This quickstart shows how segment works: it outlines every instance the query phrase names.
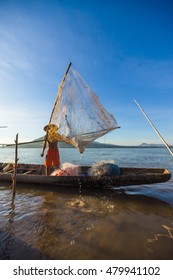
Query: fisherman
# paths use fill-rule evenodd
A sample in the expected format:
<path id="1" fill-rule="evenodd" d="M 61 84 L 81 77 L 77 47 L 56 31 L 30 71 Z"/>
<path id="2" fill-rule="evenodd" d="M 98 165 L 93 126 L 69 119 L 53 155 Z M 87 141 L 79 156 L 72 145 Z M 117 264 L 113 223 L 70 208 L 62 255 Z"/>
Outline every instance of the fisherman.
<path id="1" fill-rule="evenodd" d="M 57 132 L 58 128 L 57 126 L 53 124 L 49 124 L 44 127 L 44 131 L 46 131 L 45 140 L 42 151 L 41 156 L 42 157 L 44 156 L 44 152 L 46 147 L 46 143 L 48 142 L 48 148 L 45 159 L 44 164 L 46 168 L 46 175 L 49 176 L 53 170 L 52 171 L 52 167 L 54 167 L 57 169 L 59 168 L 60 164 L 60 159 L 58 147 L 58 134 Z"/>

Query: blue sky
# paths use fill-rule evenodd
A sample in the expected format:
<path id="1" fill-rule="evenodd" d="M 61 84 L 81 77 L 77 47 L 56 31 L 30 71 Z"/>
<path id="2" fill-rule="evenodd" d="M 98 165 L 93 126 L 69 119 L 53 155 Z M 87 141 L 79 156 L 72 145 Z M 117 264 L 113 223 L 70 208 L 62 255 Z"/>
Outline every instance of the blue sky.
<path id="1" fill-rule="evenodd" d="M 19 133 L 19 141 L 29 141 L 44 135 L 43 128 L 48 122 L 57 93 L 59 84 L 69 63 L 72 62 L 74 68 L 79 72 L 91 89 L 95 92 L 106 109 L 113 114 L 121 128 L 114 131 L 99 139 L 99 141 L 112 143 L 120 145 L 137 145 L 143 143 L 162 143 L 133 100 L 133 97 L 138 101 L 166 141 L 170 144 L 173 144 L 173 29 L 173 5 L 171 0 L 158 1 L 150 0 L 124 0 L 120 1 L 72 0 L 49 0 L 45 1 L 37 0 L 18 0 L 12 1 L 0 0 L 0 127 L 7 124 L 8 128 L 0 129 L 0 143 L 13 143 L 16 133 Z"/>

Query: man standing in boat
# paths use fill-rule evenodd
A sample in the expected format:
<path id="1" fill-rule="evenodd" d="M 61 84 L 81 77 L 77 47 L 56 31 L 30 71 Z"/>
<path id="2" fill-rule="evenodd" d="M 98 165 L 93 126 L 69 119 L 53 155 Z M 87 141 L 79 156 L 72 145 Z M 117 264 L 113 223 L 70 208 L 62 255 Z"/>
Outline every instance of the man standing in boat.
<path id="1" fill-rule="evenodd" d="M 60 159 L 58 147 L 58 134 L 57 132 L 58 128 L 57 126 L 53 124 L 50 124 L 44 127 L 44 131 L 46 131 L 46 134 L 42 152 L 41 155 L 42 158 L 43 157 L 47 142 L 48 144 L 48 149 L 46 155 L 45 161 L 44 163 L 46 167 L 46 175 L 50 175 L 53 170 L 52 171 L 52 167 L 59 168 L 60 164 Z"/>

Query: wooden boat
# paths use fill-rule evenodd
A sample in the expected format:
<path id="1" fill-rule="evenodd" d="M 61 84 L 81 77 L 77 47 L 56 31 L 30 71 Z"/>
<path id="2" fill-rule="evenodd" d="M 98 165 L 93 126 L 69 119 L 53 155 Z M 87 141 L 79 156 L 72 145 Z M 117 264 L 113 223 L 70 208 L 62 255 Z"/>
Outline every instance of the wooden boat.
<path id="1" fill-rule="evenodd" d="M 160 183 L 168 181 L 171 177 L 171 173 L 167 169 L 151 168 L 120 168 L 120 175 L 110 176 L 90 176 L 86 174 L 90 166 L 80 166 L 81 173 L 77 176 L 45 176 L 45 169 L 44 165 L 24 164 L 18 164 L 17 170 L 16 179 L 17 184 L 21 183 L 23 184 L 39 185 L 42 187 L 49 185 L 53 185 L 57 188 L 62 187 L 72 187 L 91 188 L 95 187 L 100 188 L 107 188 L 132 185 L 151 184 Z M 4 171 L 1 164 L 0 173 L 0 181 L 7 181 L 12 182 L 13 176 L 13 165 L 8 171 Z"/>

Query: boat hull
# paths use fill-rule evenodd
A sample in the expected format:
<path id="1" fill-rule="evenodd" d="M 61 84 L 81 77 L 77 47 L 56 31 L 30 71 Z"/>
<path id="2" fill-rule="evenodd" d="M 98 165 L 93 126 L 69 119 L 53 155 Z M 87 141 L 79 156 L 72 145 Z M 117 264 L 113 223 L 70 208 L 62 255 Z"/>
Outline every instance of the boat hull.
<path id="1" fill-rule="evenodd" d="M 56 187 L 66 187 L 64 186 L 73 187 L 85 187 L 90 188 L 94 187 L 103 188 L 125 186 L 133 185 L 150 184 L 160 183 L 168 181 L 171 177 L 171 173 L 167 169 L 149 168 L 120 168 L 121 172 L 120 175 L 112 176 L 90 176 L 86 175 L 86 172 L 81 173 L 79 176 L 47 176 L 43 175 L 44 169 L 44 165 L 24 165 L 20 164 L 20 168 L 19 168 L 18 172 L 20 172 L 22 166 L 23 167 L 24 172 L 16 175 L 16 180 L 17 184 L 20 183 L 25 184 L 40 185 L 43 187 L 47 185 L 52 185 Z M 11 172 L 0 172 L 0 181 L 12 182 L 13 178 L 13 173 L 11 169 Z M 82 171 L 85 171 L 90 167 L 82 167 Z M 27 174 L 31 172 L 33 174 Z"/>

